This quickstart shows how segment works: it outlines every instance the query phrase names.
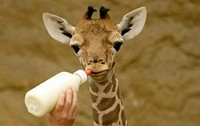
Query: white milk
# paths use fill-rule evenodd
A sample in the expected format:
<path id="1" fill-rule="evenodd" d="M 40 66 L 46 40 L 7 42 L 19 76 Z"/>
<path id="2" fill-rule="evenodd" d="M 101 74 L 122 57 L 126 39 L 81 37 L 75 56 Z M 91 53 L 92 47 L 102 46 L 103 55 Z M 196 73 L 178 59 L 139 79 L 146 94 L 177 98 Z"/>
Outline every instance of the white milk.
<path id="1" fill-rule="evenodd" d="M 28 110 L 28 112 L 38 117 L 39 117 L 43 116 L 49 112 L 54 108 L 57 101 L 58 97 L 61 92 L 66 90 L 69 85 L 74 90 L 77 92 L 79 88 L 80 85 L 87 81 L 87 75 L 84 71 L 80 70 L 79 70 L 72 74 L 67 72 L 63 72 L 59 73 L 51 78 L 42 83 L 26 93 L 25 98 L 25 104 Z"/>

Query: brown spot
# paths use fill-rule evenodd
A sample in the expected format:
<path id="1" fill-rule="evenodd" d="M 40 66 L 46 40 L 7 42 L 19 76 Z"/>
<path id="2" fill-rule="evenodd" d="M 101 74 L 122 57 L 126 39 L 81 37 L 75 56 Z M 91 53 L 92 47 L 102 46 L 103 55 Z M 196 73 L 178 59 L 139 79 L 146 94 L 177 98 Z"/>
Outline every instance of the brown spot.
<path id="1" fill-rule="evenodd" d="M 90 86 L 91 90 L 96 93 L 100 90 L 99 89 L 96 85 L 95 83 L 91 83 Z"/>
<path id="2" fill-rule="evenodd" d="M 126 118 L 124 110 L 122 110 L 121 117 L 123 125 L 125 125 L 126 121 Z"/>
<path id="3" fill-rule="evenodd" d="M 93 118 L 96 123 L 99 124 L 99 120 L 98 119 L 99 115 L 95 109 L 93 107 Z"/>
<path id="4" fill-rule="evenodd" d="M 91 92 L 90 95 L 91 93 L 91 98 L 93 103 L 96 102 L 96 101 L 98 97 L 93 95 L 92 94 Z"/>
<path id="5" fill-rule="evenodd" d="M 112 92 L 117 92 L 115 91 L 116 85 L 116 79 L 114 78 L 112 79 L 113 85 Z"/>
<path id="6" fill-rule="evenodd" d="M 104 90 L 104 91 L 102 92 L 107 93 L 111 90 L 112 84 L 108 84 L 108 85 Z"/>
<path id="7" fill-rule="evenodd" d="M 103 125 L 110 125 L 118 120 L 118 115 L 120 111 L 120 105 L 118 104 L 116 108 L 112 111 L 107 114 L 106 114 L 102 117 L 103 123 Z"/>
<path id="8" fill-rule="evenodd" d="M 100 85 L 104 85 L 108 83 L 108 80 L 106 80 L 104 81 L 99 83 Z"/>
<path id="9" fill-rule="evenodd" d="M 109 108 L 114 104 L 116 100 L 114 96 L 113 98 L 102 98 L 102 99 L 98 105 L 97 108 L 102 111 L 107 109 L 108 108 Z"/>

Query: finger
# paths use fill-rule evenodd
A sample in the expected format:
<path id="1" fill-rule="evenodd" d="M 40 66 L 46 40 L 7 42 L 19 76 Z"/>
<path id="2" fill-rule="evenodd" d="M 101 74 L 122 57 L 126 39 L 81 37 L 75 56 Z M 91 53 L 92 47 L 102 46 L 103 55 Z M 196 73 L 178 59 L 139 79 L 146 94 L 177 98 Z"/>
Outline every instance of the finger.
<path id="1" fill-rule="evenodd" d="M 63 111 L 68 112 L 70 110 L 72 102 L 73 97 L 73 93 L 71 88 L 68 88 L 66 92 L 65 103 L 65 105 Z"/>
<path id="2" fill-rule="evenodd" d="M 73 96 L 71 108 L 70 107 L 69 113 L 73 116 L 77 115 L 76 114 L 77 106 L 77 94 L 74 90 L 73 92 Z"/>
<path id="3" fill-rule="evenodd" d="M 72 119 L 75 119 L 76 118 L 77 108 L 76 106 L 76 109 L 73 111 L 72 115 Z"/>
<path id="4" fill-rule="evenodd" d="M 53 112 L 60 111 L 62 111 L 64 107 L 66 96 L 65 92 L 63 92 L 59 94 L 58 100 L 54 109 Z"/>

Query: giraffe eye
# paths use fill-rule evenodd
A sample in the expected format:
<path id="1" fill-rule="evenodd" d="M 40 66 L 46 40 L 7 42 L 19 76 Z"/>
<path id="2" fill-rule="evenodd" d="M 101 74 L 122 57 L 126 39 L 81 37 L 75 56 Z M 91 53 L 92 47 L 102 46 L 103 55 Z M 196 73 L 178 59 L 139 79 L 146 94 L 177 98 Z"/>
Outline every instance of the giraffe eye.
<path id="1" fill-rule="evenodd" d="M 80 49 L 78 45 L 74 45 L 70 46 L 72 47 L 75 53 L 78 53 Z"/>
<path id="2" fill-rule="evenodd" d="M 118 51 L 119 51 L 120 48 L 122 44 L 122 42 L 118 41 L 116 41 L 113 46 L 117 52 Z"/>

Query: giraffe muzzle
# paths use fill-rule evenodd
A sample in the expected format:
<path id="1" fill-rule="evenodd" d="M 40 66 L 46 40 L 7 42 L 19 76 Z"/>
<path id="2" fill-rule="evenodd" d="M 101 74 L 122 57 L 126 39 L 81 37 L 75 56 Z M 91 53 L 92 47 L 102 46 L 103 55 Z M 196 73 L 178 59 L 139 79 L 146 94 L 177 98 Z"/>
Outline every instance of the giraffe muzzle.
<path id="1" fill-rule="evenodd" d="M 102 81 L 106 79 L 108 74 L 108 70 L 103 70 L 105 71 L 93 72 L 89 75 L 95 80 L 98 81 Z"/>

